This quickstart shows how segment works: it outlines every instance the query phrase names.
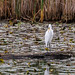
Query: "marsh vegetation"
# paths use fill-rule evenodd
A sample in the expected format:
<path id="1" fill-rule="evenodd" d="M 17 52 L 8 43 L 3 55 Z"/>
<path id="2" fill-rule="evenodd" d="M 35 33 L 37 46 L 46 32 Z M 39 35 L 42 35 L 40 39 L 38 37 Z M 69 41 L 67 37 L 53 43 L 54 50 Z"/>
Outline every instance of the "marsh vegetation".
<path id="1" fill-rule="evenodd" d="M 47 65 L 49 68 L 49 74 L 52 75 L 75 75 L 75 22 L 74 24 L 75 18 L 75 0 L 0 0 L 0 75 L 44 75 L 45 70 Z M 44 38 L 45 33 L 49 24 L 52 24 L 52 26 L 54 33 L 53 39 L 51 43 L 52 50 L 47 52 L 45 49 L 45 45 Z M 43 54 L 45 53 L 48 55 L 44 55 L 48 57 L 40 58 L 38 58 L 34 56 L 34 60 L 32 57 L 26 57 L 24 56 L 30 55 L 32 56 L 36 54 L 39 55 Z M 53 58 L 53 57 L 55 54 L 59 56 L 54 56 L 57 58 Z M 68 55 L 68 57 L 64 56 L 67 55 Z"/>
<path id="2" fill-rule="evenodd" d="M 50 21 L 54 21 L 52 20 L 59 21 L 57 20 L 64 22 L 68 22 L 68 21 L 70 22 L 75 21 L 75 0 L 0 0 L 0 17 L 1 17 L 0 19 L 5 18 L 5 19 L 9 18 L 14 19 L 14 18 L 27 20 L 28 21 L 34 22 L 39 21 L 43 22 L 43 20 Z"/>

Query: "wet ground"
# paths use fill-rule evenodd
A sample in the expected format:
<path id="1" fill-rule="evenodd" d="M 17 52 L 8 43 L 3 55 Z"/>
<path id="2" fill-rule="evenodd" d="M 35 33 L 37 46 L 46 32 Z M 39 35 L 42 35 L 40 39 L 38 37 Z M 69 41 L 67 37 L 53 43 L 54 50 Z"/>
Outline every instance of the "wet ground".
<path id="1" fill-rule="evenodd" d="M 14 27 L 11 21 L 10 21 L 8 25 L 8 22 L 0 22 L 0 54 L 8 54 L 23 55 L 39 53 L 39 54 L 44 53 L 46 52 L 45 48 L 44 39 L 45 32 L 47 29 L 47 27 L 49 23 L 45 22 L 44 23 L 40 23 L 32 24 L 32 25 L 29 23 L 20 22 L 20 23 L 14 25 Z M 73 57 L 66 59 L 62 60 L 58 60 L 56 59 L 52 60 L 44 59 L 45 60 L 39 59 L 29 59 L 31 58 L 23 59 L 15 59 L 17 60 L 13 59 L 7 60 L 0 59 L 1 63 L 0 64 L 0 75 L 44 75 L 44 73 L 46 69 L 46 65 L 48 65 L 49 69 L 49 71 L 50 75 L 75 75 L 75 57 Z M 68 51 L 75 52 L 75 24 L 67 24 L 63 23 L 59 24 L 58 22 L 52 24 L 52 27 L 54 31 L 54 35 L 51 45 L 52 49 L 51 52 L 59 51 L 63 52 L 64 51 Z"/>

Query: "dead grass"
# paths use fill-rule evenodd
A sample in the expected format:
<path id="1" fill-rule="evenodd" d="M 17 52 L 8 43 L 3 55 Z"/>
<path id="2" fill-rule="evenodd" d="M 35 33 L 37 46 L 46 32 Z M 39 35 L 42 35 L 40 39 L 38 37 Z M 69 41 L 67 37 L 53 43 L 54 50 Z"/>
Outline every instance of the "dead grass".
<path id="1" fill-rule="evenodd" d="M 4 2 L 0 1 L 0 17 L 3 16 L 3 3 Z"/>
<path id="2" fill-rule="evenodd" d="M 4 15 L 5 18 L 18 18 L 23 17 L 31 20 L 32 19 L 33 21 L 33 17 L 36 22 L 38 19 L 38 22 L 41 18 L 40 14 L 41 15 L 42 15 L 41 12 L 42 11 L 39 11 L 41 8 L 41 0 L 36 0 L 36 4 L 35 4 L 35 0 L 0 0 L 0 15 L 1 19 Z M 42 12 L 44 17 L 43 19 L 46 20 L 50 20 L 48 21 L 53 20 L 58 20 L 67 21 L 65 22 L 72 20 L 70 21 L 75 20 L 75 0 L 43 0 L 44 2 L 43 8 L 43 12 Z M 34 13 L 35 10 L 35 15 Z M 35 9 L 34 7 L 35 6 Z"/>

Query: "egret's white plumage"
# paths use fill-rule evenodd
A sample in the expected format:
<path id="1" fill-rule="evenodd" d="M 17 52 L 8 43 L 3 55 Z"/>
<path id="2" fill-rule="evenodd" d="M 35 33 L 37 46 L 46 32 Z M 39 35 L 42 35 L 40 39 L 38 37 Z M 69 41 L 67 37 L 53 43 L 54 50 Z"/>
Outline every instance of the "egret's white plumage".
<path id="1" fill-rule="evenodd" d="M 49 68 L 50 67 L 46 66 L 46 71 L 45 69 L 44 75 L 49 75 Z"/>
<path id="2" fill-rule="evenodd" d="M 53 37 L 53 32 L 51 24 L 49 24 L 48 28 L 45 34 L 45 43 L 46 47 L 50 47 L 50 49 L 51 49 L 50 45 Z"/>

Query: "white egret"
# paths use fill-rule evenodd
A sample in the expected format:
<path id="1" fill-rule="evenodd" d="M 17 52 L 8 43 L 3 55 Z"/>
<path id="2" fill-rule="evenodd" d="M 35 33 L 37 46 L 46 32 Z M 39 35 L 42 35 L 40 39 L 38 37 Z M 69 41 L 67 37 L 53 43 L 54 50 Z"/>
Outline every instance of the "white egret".
<path id="1" fill-rule="evenodd" d="M 51 43 L 53 36 L 53 32 L 51 24 L 49 24 L 48 28 L 45 34 L 45 44 L 47 49 L 49 47 L 51 51 Z"/>
<path id="2" fill-rule="evenodd" d="M 49 72 L 49 68 L 50 67 L 46 66 L 46 71 L 45 69 L 44 75 L 50 75 Z"/>

